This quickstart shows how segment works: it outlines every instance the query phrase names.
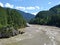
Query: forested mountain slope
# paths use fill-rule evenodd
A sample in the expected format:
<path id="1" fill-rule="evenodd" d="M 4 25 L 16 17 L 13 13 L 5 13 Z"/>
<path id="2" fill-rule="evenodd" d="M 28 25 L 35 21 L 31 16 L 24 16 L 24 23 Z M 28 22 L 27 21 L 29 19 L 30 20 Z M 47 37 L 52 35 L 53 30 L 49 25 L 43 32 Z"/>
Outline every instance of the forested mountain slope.
<path id="1" fill-rule="evenodd" d="M 0 7 L 0 37 L 11 37 L 9 36 L 14 35 L 18 33 L 18 29 L 22 27 L 25 27 L 26 26 L 26 22 L 23 17 L 16 9 L 4 8 Z"/>
<path id="2" fill-rule="evenodd" d="M 31 24 L 36 24 L 45 25 L 49 25 L 60 26 L 60 5 L 57 5 L 53 7 L 46 11 L 41 11 L 37 14 L 35 18 L 31 20 L 30 21 Z"/>

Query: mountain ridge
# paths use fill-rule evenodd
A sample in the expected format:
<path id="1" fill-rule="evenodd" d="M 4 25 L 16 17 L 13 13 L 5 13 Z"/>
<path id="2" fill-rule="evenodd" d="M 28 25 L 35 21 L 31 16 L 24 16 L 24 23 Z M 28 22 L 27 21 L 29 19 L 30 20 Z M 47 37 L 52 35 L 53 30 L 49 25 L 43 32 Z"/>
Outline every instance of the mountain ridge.
<path id="1" fill-rule="evenodd" d="M 30 20 L 29 24 L 30 23 L 31 24 L 35 24 L 46 25 L 51 25 L 56 26 L 60 26 L 60 5 L 57 5 L 53 7 L 48 10 L 44 11 L 40 11 L 35 17 L 34 19 Z"/>
<path id="2" fill-rule="evenodd" d="M 35 15 L 28 13 L 27 13 L 23 11 L 18 10 L 18 13 L 19 11 L 27 22 L 29 22 L 33 17 L 34 19 Z"/>

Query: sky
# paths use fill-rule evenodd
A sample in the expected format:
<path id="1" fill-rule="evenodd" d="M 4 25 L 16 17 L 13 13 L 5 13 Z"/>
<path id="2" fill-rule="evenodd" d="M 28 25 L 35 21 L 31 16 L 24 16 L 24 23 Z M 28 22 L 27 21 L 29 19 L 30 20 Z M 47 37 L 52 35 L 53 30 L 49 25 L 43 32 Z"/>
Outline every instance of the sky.
<path id="1" fill-rule="evenodd" d="M 0 6 L 5 7 L 7 7 L 20 10 L 26 12 L 26 13 L 30 13 L 35 15 L 40 11 L 44 10 L 48 10 L 52 7 L 56 5 L 60 4 L 60 0 L 0 0 Z"/>

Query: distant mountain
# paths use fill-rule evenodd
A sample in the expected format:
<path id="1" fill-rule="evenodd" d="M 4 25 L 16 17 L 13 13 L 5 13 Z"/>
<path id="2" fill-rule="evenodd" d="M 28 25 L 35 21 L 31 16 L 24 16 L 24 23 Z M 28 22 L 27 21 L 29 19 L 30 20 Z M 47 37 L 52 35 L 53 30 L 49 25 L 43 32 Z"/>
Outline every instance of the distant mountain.
<path id="1" fill-rule="evenodd" d="M 45 25 L 49 25 L 60 26 L 60 5 L 57 5 L 53 7 L 48 10 L 44 11 L 41 11 L 36 15 L 34 19 L 30 20 L 31 25 L 32 24 L 36 24 Z"/>
<path id="2" fill-rule="evenodd" d="M 25 13 L 25 12 L 19 10 L 19 11 L 27 22 L 29 22 L 33 17 L 34 19 L 35 15 L 29 13 Z"/>

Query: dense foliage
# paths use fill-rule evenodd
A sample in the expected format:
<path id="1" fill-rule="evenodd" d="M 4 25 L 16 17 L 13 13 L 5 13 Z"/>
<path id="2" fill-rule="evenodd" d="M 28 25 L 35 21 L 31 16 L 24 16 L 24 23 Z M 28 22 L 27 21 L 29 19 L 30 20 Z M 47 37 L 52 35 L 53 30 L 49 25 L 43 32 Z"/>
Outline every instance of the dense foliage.
<path id="1" fill-rule="evenodd" d="M 26 22 L 22 16 L 16 9 L 4 8 L 0 7 L 0 38 L 2 34 L 3 36 L 4 34 L 4 38 L 6 34 L 6 36 L 10 36 L 10 34 L 15 31 L 16 32 L 17 29 L 23 27 L 27 26 L 26 25 Z M 14 31 L 13 31 L 13 30 L 14 30 Z"/>
<path id="2" fill-rule="evenodd" d="M 11 9 L 7 8 L 6 11 L 8 16 L 7 17 L 8 21 L 7 19 L 7 24 L 11 26 L 19 28 L 22 27 L 26 26 L 26 22 L 22 16 L 17 10 L 13 9 Z"/>
<path id="3" fill-rule="evenodd" d="M 34 24 L 38 24 L 45 25 L 49 25 L 60 26 L 60 5 L 58 5 L 53 7 L 47 11 L 40 11 L 33 20 L 32 18 L 29 23 Z"/>

